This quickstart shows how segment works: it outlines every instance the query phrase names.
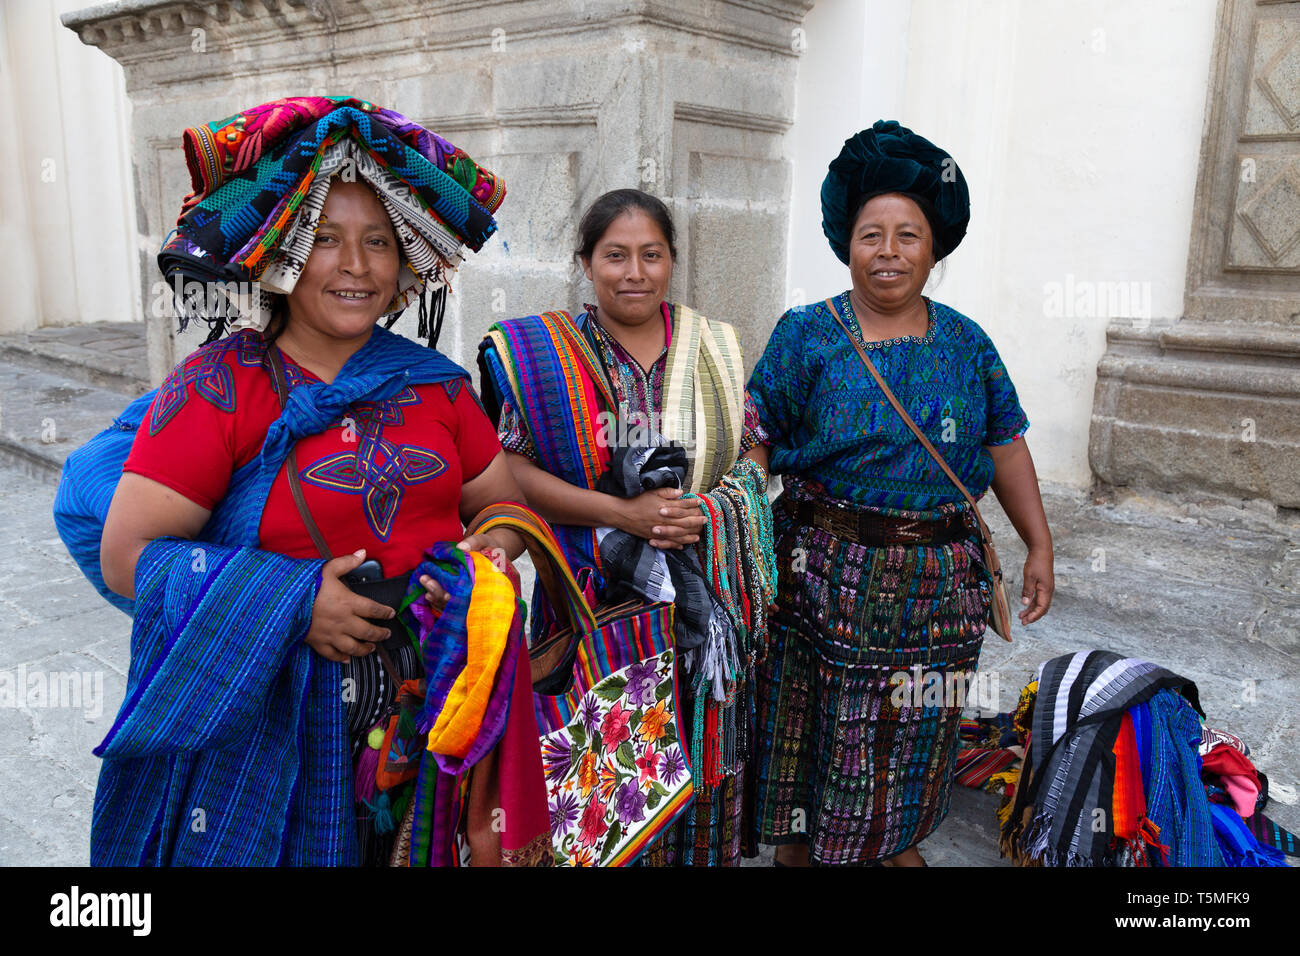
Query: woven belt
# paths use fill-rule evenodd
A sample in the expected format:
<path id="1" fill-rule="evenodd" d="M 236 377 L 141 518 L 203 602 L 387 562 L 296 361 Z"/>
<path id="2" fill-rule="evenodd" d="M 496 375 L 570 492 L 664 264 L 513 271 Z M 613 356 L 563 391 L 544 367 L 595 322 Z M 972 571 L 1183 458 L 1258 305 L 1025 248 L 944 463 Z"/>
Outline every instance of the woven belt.
<path id="1" fill-rule="evenodd" d="M 892 544 L 921 544 L 940 545 L 968 537 L 972 534 L 961 512 L 936 520 L 921 520 L 888 516 L 804 500 L 785 504 L 784 510 L 795 517 L 800 524 L 825 530 L 842 539 L 865 546 L 876 546 Z"/>

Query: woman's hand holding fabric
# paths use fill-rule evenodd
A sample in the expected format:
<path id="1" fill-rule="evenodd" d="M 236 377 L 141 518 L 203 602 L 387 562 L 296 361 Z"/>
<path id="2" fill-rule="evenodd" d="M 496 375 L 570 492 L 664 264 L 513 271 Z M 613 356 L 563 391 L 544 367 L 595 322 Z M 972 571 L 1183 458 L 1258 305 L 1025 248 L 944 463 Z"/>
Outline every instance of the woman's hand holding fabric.
<path id="1" fill-rule="evenodd" d="M 1043 617 L 1049 609 L 1054 592 L 1053 556 L 1051 549 L 1031 549 L 1025 561 L 1021 601 L 1024 606 L 1017 616 L 1023 625 L 1029 624 Z"/>
<path id="2" fill-rule="evenodd" d="M 366 618 L 390 619 L 397 613 L 391 608 L 353 592 L 340 578 L 356 568 L 364 561 L 366 553 L 362 550 L 333 559 L 325 564 L 321 573 L 321 585 L 314 603 L 310 628 L 304 640 L 317 653 L 329 660 L 343 663 L 350 657 L 366 656 L 374 651 L 376 642 L 385 640 L 390 632 L 373 624 Z"/>
<path id="3" fill-rule="evenodd" d="M 706 519 L 695 501 L 680 502 L 682 491 L 676 488 L 662 488 L 648 491 L 629 499 L 616 499 L 621 520 L 616 526 L 621 530 L 647 540 L 651 546 L 663 549 L 682 549 L 685 545 L 697 543 Z"/>
<path id="4" fill-rule="evenodd" d="M 501 528 L 484 533 L 469 536 L 457 544 L 457 548 L 465 552 L 475 551 L 484 554 L 498 570 L 509 575 L 514 572 L 508 562 L 523 552 L 525 545 L 522 537 L 512 530 Z M 450 596 L 440 584 L 429 575 L 423 575 L 420 579 L 420 583 L 426 590 L 426 600 L 433 607 L 440 610 L 449 602 Z"/>

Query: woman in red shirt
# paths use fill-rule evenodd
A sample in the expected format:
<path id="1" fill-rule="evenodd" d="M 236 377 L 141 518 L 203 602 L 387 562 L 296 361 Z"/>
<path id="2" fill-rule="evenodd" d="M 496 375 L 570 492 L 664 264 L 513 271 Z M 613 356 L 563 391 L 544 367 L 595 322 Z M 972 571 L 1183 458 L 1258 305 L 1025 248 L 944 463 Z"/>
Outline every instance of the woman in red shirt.
<path id="1" fill-rule="evenodd" d="M 406 579 L 435 541 L 460 541 L 459 548 L 487 552 L 497 563 L 522 553 L 522 538 L 504 528 L 462 539 L 465 525 L 492 502 L 524 499 L 465 372 L 443 357 L 376 326 L 409 287 L 410 246 L 394 227 L 391 195 L 343 176 L 329 182 L 310 248 L 290 293 L 279 299 L 266 333 L 247 328 L 202 347 L 172 372 L 141 424 L 104 524 L 100 558 L 106 586 L 129 599 L 148 583 L 150 546 L 166 539 L 194 540 L 195 570 L 206 571 L 202 542 L 234 539 L 204 536 L 223 524 L 223 503 L 229 494 L 248 497 L 245 476 L 288 447 L 286 466 L 277 467 L 262 503 L 241 501 L 240 508 L 256 519 L 256 549 L 299 560 L 325 557 L 302 641 L 320 658 L 341 664 L 348 736 L 353 764 L 375 741 L 372 729 L 395 695 L 394 683 L 423 676 L 419 651 L 394 622 L 396 607 L 357 594 L 342 578 L 373 558 L 404 597 Z M 285 862 L 295 858 L 292 836 L 304 813 L 286 806 L 280 832 L 248 821 L 247 803 L 205 813 L 206 827 L 230 826 L 196 850 L 181 832 L 158 852 L 159 834 L 142 802 L 173 803 L 140 782 L 139 760 L 110 761 L 112 740 L 142 695 L 134 641 L 132 683 L 121 715 L 100 751 L 108 750 L 97 796 L 92 856 L 102 862 L 132 862 L 151 854 L 161 862 Z M 330 852 L 296 854 L 298 859 L 381 864 L 388 861 L 394 835 L 366 802 L 357 802 L 357 855 L 349 853 L 349 841 L 329 837 Z M 239 609 L 207 608 L 195 600 L 177 628 L 185 628 L 193 615 L 239 613 Z M 448 595 L 425 575 L 429 603 L 442 606 Z M 238 846 L 246 832 L 265 843 L 250 855 Z M 515 683 L 528 690 L 526 655 L 520 654 Z M 310 746 L 302 722 L 297 729 L 299 753 Z M 310 781 L 287 787 L 297 802 Z M 512 705 L 511 723 L 531 711 Z M 129 831 L 153 826 L 154 833 L 142 836 Z M 538 842 L 549 859 L 549 839 Z"/>

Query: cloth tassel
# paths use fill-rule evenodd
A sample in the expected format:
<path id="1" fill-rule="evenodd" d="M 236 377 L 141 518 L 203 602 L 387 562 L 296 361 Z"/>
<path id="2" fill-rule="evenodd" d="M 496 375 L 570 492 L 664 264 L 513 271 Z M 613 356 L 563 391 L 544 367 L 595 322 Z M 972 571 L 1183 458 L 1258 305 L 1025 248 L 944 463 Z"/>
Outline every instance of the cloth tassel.
<path id="1" fill-rule="evenodd" d="M 380 760 L 380 751 L 365 745 L 357 761 L 354 776 L 354 791 L 356 801 L 368 804 L 378 791 L 377 776 Z"/>
<path id="2" fill-rule="evenodd" d="M 417 337 L 426 341 L 429 348 L 435 349 L 442 329 L 445 312 L 447 293 L 447 285 L 443 284 L 430 293 L 426 289 L 432 284 L 430 277 L 422 277 L 426 291 L 421 294 L 418 301 Z"/>
<path id="3" fill-rule="evenodd" d="M 377 799 L 373 803 L 367 800 L 362 801 L 372 814 L 371 823 L 376 833 L 380 835 L 391 833 L 396 829 L 397 823 L 389 795 L 386 791 L 379 794 Z"/>
<path id="4" fill-rule="evenodd" d="M 1041 861 L 1046 857 L 1051 834 L 1051 819 L 1042 815 L 1036 815 L 1026 828 L 1025 832 L 1020 841 L 1021 853 L 1025 858 Z"/>
<path id="5" fill-rule="evenodd" d="M 1171 848 L 1160 841 L 1160 831 L 1158 826 L 1148 818 L 1143 816 L 1138 825 L 1138 832 L 1144 844 L 1160 851 L 1162 866 L 1168 866 Z M 1144 850 L 1140 857 L 1144 862 L 1148 859 Z"/>

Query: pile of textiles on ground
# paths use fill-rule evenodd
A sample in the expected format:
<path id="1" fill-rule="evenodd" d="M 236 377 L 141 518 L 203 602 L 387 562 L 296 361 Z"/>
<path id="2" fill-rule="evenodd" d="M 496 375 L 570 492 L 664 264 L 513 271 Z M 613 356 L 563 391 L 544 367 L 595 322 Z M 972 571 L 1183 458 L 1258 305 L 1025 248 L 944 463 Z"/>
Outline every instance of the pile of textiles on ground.
<path id="1" fill-rule="evenodd" d="M 1249 761 L 1249 749 L 1237 736 L 1203 726 L 1196 684 L 1150 662 L 1099 651 L 1068 654 L 1041 664 L 1036 677 L 1026 686 L 1013 713 L 963 721 L 956 774 L 959 782 L 1002 794 L 1000 847 L 1003 855 L 1024 866 L 1286 866 L 1285 855 L 1300 856 L 1297 838 L 1263 814 L 1269 782 Z"/>
<path id="2" fill-rule="evenodd" d="M 286 98 L 252 108 L 220 121 L 185 130 L 183 141 L 194 190 L 185 199 L 175 231 L 163 243 L 158 265 L 175 293 L 182 326 L 197 318 L 211 325 L 210 342 L 222 336 L 229 326 L 265 328 L 273 305 L 270 293 L 291 294 L 312 248 L 331 177 L 366 183 L 373 189 L 395 226 L 404 261 L 397 294 L 384 313 L 394 316 L 417 299 L 421 304 L 421 337 L 429 334 L 423 291 L 444 291 L 449 274 L 460 264 L 465 246 L 477 252 L 497 228 L 493 216 L 505 195 L 504 183 L 458 148 L 401 115 L 359 99 L 309 96 Z"/>

